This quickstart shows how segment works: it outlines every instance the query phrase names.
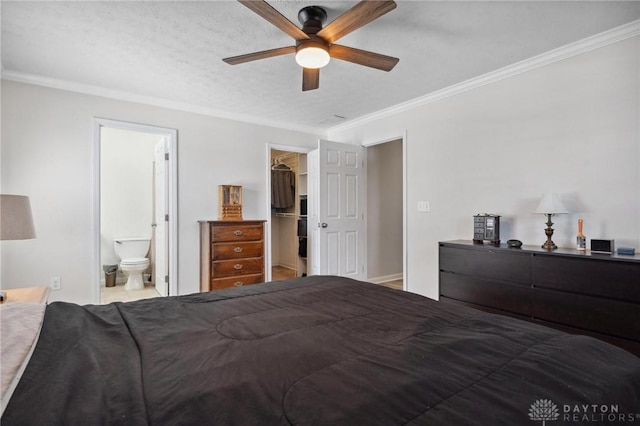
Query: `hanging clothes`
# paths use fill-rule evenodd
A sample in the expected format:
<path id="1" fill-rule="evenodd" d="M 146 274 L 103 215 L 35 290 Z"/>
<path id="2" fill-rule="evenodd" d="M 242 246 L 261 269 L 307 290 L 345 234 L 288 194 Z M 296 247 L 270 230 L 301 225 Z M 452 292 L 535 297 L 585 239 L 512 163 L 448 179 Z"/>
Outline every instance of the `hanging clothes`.
<path id="1" fill-rule="evenodd" d="M 292 170 L 278 169 L 272 169 L 271 173 L 272 203 L 272 208 L 277 209 L 286 209 L 294 206 L 295 202 L 295 175 Z"/>

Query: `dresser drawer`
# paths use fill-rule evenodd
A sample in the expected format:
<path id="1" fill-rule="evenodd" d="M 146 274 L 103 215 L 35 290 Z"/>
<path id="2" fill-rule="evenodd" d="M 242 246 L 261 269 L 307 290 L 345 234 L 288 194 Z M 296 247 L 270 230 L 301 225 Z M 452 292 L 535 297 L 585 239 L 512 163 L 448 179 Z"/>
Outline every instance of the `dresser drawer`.
<path id="1" fill-rule="evenodd" d="M 640 302 L 640 264 L 600 259 L 590 258 L 587 262 L 579 258 L 568 258 L 534 255 L 533 260 L 533 272 L 532 281 L 534 286 L 545 288 L 610 298 L 626 301 Z"/>
<path id="2" fill-rule="evenodd" d="M 252 258 L 233 260 L 229 260 L 212 262 L 213 277 L 219 278 L 255 274 L 263 274 L 263 257 L 258 258 Z"/>
<path id="3" fill-rule="evenodd" d="M 224 243 L 214 243 L 212 246 L 212 261 L 260 257 L 263 256 L 263 246 L 262 242 L 257 241 L 255 242 L 246 242 Z"/>
<path id="4" fill-rule="evenodd" d="M 539 319 L 563 325 L 625 338 L 640 341 L 640 305 L 632 303 L 583 295 L 571 294 L 548 290 L 536 289 L 533 294 L 533 317 Z"/>
<path id="5" fill-rule="evenodd" d="M 440 247 L 439 254 L 439 258 L 440 270 L 447 272 L 454 272 L 458 274 L 523 283 L 529 285 L 531 278 L 530 256 L 519 252 L 509 253 L 487 249 L 478 250 L 474 249 L 461 249 L 446 247 Z"/>
<path id="6" fill-rule="evenodd" d="M 240 224 L 235 226 L 221 225 L 211 225 L 212 241 L 215 242 L 225 242 L 248 241 L 259 241 L 263 239 L 263 224 L 250 225 Z"/>
<path id="7" fill-rule="evenodd" d="M 456 300 L 525 316 L 531 316 L 531 288 L 523 285 L 489 280 L 475 277 L 460 275 L 454 273 L 440 272 L 440 294 L 445 297 Z"/>
<path id="8" fill-rule="evenodd" d="M 220 278 L 212 279 L 211 284 L 211 290 L 219 290 L 229 288 L 240 287 L 248 285 L 263 283 L 264 279 L 263 274 L 256 274 L 254 275 L 247 275 L 236 277 Z"/>

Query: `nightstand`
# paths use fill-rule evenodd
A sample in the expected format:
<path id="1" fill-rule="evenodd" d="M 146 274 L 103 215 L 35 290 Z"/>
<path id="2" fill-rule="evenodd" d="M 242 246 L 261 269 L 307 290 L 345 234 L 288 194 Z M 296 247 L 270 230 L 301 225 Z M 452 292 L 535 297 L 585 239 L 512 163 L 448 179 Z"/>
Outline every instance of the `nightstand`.
<path id="1" fill-rule="evenodd" d="M 3 303 L 23 303 L 46 304 L 50 290 L 49 286 L 39 286 L 35 287 L 20 288 L 3 290 L 2 290 L 5 294 L 5 299 Z"/>

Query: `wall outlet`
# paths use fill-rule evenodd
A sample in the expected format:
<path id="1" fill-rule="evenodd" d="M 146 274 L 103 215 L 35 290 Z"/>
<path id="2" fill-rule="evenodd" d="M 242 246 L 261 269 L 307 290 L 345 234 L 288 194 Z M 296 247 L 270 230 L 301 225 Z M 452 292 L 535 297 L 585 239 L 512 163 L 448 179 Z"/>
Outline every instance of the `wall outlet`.
<path id="1" fill-rule="evenodd" d="M 430 210 L 430 206 L 428 201 L 419 201 L 418 204 L 418 212 L 429 212 Z"/>
<path id="2" fill-rule="evenodd" d="M 61 288 L 61 278 L 59 277 L 51 277 L 50 280 L 50 286 L 52 290 L 60 290 Z"/>

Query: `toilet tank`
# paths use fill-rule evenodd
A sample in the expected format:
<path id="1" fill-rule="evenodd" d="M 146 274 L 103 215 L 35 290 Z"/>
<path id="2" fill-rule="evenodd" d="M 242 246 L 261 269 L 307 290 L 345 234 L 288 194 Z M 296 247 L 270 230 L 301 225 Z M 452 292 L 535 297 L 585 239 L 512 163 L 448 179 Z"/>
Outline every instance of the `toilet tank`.
<path id="1" fill-rule="evenodd" d="M 139 258 L 144 258 L 148 254 L 150 243 L 150 239 L 145 237 L 123 237 L 114 239 L 114 249 L 116 254 L 120 259 Z"/>

